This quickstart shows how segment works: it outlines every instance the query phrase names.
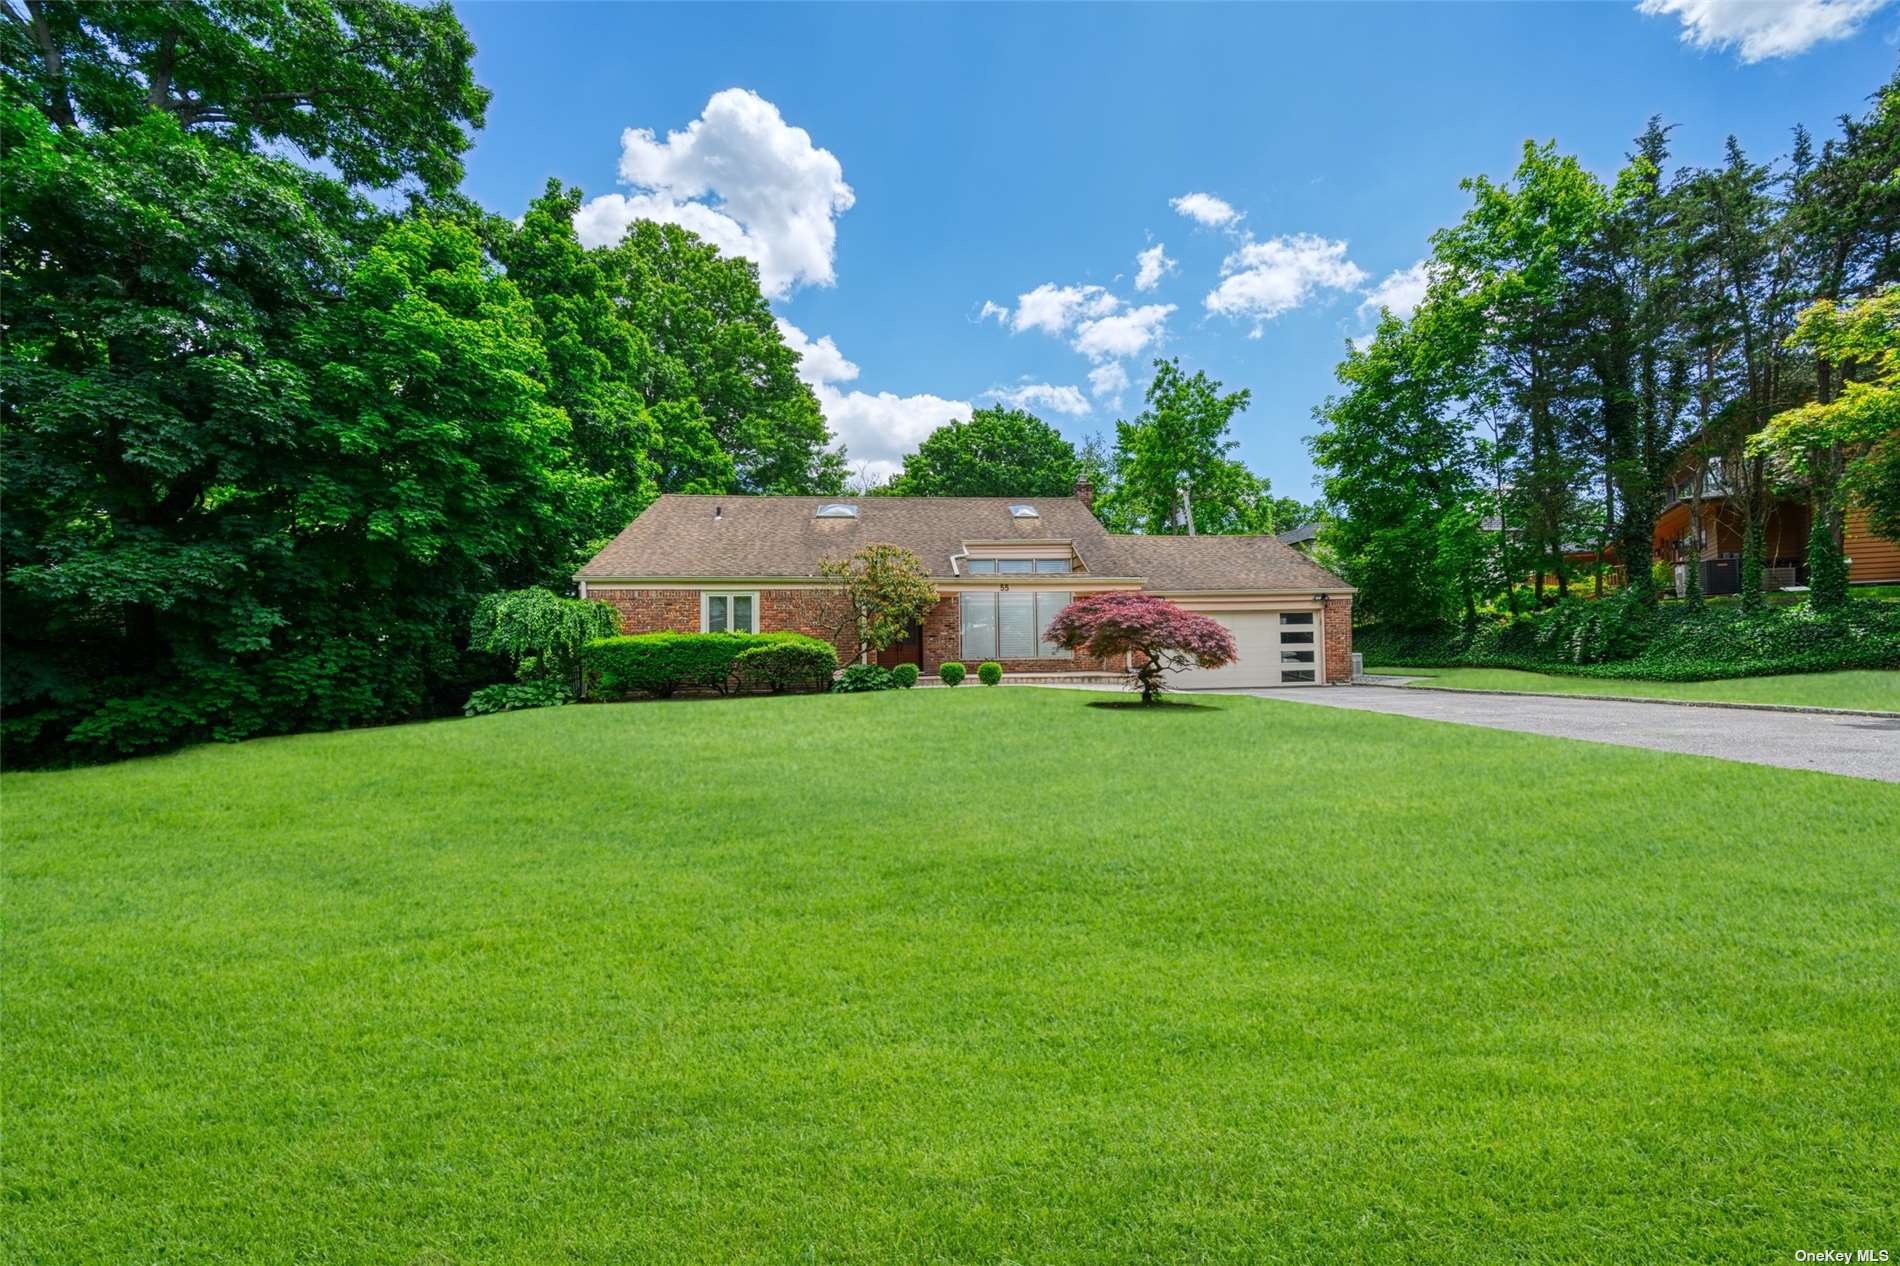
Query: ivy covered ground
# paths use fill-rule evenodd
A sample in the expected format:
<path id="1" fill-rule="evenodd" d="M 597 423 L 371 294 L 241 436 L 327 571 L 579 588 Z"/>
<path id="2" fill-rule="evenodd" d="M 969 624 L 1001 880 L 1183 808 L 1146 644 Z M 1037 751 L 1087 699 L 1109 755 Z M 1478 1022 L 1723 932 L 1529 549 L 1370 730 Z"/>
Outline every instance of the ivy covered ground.
<path id="1" fill-rule="evenodd" d="M 968 686 L 947 690 L 588 706 L 193 749 L 165 758 L 1 780 L 6 1131 L 0 1260 L 57 1262 L 592 1263 L 1771 1261 L 1806 1246 L 1886 1244 L 1900 1180 L 1900 786 L 1245 698 L 1158 709 L 1100 708 L 1091 693 Z"/>

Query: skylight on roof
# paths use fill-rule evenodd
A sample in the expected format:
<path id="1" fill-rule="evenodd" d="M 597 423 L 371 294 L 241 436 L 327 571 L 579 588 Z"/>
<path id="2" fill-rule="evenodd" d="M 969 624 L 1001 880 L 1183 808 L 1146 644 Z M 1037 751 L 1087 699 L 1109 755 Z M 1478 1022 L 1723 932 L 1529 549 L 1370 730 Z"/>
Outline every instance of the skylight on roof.
<path id="1" fill-rule="evenodd" d="M 1008 506 L 1012 518 L 1040 518 L 1039 513 L 1033 505 L 1022 503 L 1015 503 Z"/>
<path id="2" fill-rule="evenodd" d="M 821 518 L 856 518 L 858 514 L 858 507 L 848 503 L 825 503 L 817 507 L 814 517 Z"/>

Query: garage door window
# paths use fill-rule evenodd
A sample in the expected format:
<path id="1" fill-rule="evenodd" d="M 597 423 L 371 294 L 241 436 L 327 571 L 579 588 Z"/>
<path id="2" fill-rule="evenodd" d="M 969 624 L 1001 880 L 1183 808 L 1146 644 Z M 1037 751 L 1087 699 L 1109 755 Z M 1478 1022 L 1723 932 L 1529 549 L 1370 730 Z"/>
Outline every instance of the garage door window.
<path id="1" fill-rule="evenodd" d="M 1309 612 L 1299 613 L 1281 613 L 1280 618 L 1280 625 L 1285 626 L 1298 625 L 1309 626 L 1313 624 L 1313 613 Z"/>
<path id="2" fill-rule="evenodd" d="M 1283 670 L 1281 676 L 1283 682 L 1292 683 L 1296 682 L 1315 683 L 1315 675 L 1314 670 Z"/>
<path id="3" fill-rule="evenodd" d="M 1287 651 L 1283 650 L 1280 655 L 1280 659 L 1283 664 L 1310 664 L 1315 662 L 1315 652 L 1309 650 L 1305 651 Z"/>
<path id="4" fill-rule="evenodd" d="M 1287 645 L 1313 645 L 1314 636 L 1313 632 L 1284 631 L 1281 635 L 1281 643 Z"/>

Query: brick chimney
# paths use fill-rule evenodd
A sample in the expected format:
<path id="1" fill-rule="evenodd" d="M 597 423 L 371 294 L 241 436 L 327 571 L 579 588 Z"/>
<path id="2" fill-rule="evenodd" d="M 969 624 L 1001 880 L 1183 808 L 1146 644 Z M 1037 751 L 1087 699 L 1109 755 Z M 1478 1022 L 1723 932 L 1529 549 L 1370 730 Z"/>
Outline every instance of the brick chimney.
<path id="1" fill-rule="evenodd" d="M 1078 476 L 1073 489 L 1073 494 L 1075 498 L 1082 502 L 1084 506 L 1092 511 L 1092 505 L 1095 489 L 1089 479 L 1085 476 Z"/>

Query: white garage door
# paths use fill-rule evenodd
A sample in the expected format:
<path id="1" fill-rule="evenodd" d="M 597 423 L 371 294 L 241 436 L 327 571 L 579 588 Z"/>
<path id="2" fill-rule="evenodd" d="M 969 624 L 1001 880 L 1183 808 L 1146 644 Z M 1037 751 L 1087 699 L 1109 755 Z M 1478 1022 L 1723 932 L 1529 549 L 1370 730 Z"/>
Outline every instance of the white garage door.
<path id="1" fill-rule="evenodd" d="M 1231 631 L 1238 649 L 1238 661 L 1222 669 L 1191 669 L 1172 676 L 1172 684 L 1178 688 L 1191 689 L 1275 687 L 1318 684 L 1323 681 L 1319 612 L 1203 611 Z"/>

